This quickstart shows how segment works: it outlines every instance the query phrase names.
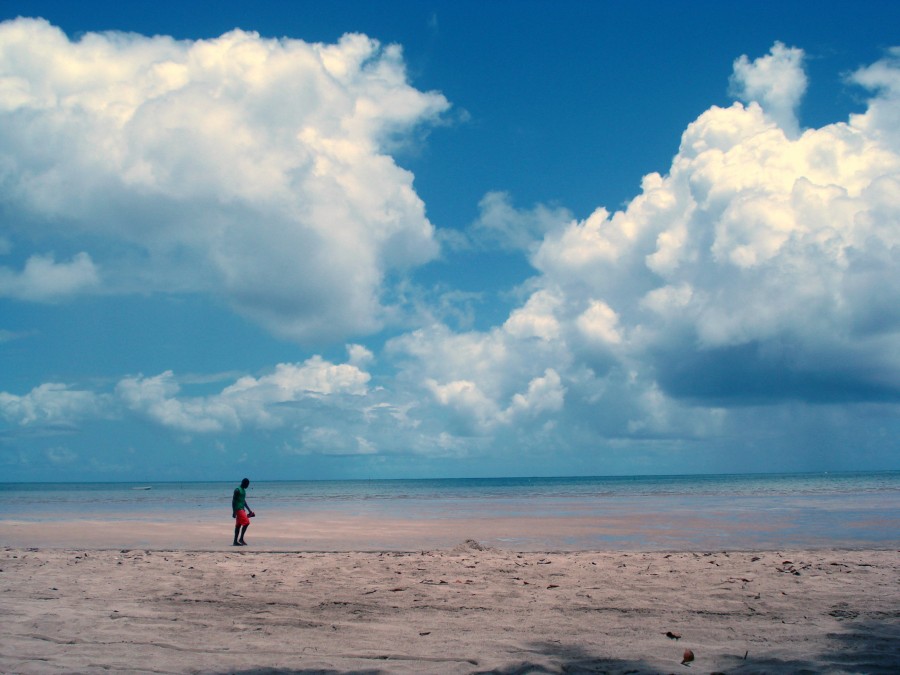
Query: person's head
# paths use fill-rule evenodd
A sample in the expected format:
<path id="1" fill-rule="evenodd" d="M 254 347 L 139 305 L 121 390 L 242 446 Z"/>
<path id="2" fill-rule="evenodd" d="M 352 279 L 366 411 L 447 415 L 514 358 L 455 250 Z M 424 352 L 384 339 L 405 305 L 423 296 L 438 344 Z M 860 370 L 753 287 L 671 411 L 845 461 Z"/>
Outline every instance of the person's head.
<path id="1" fill-rule="evenodd" d="M 246 488 L 249 486 L 250 482 L 248 478 L 244 478 L 241 482 L 241 486 L 242 488 Z"/>

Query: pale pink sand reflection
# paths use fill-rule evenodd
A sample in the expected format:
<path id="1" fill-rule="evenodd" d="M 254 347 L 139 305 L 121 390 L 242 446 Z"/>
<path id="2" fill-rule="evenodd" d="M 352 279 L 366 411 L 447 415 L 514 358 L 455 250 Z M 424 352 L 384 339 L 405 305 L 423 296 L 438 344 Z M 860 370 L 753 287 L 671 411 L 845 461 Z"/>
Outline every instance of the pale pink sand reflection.
<path id="1" fill-rule="evenodd" d="M 720 514 L 618 514 L 603 518 L 575 516 L 500 517 L 423 519 L 389 517 L 318 511 L 310 514 L 262 514 L 254 520 L 246 536 L 253 550 L 352 551 L 412 551 L 450 547 L 470 538 L 494 547 L 521 551 L 576 550 L 707 550 L 726 547 L 755 548 L 768 545 L 767 534 L 773 527 L 771 520 L 730 522 Z M 5 546 L 48 548 L 145 548 L 150 549 L 215 550 L 230 547 L 233 528 L 228 518 L 216 522 L 186 518 L 170 519 L 172 514 L 161 514 L 157 520 L 59 520 L 39 522 L 0 521 L 0 540 Z"/>

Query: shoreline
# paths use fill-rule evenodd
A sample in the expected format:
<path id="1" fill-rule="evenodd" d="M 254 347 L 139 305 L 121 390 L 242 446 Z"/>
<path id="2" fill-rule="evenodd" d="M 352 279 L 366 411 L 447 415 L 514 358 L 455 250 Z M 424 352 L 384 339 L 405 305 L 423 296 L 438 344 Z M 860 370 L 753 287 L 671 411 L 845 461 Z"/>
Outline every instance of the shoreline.
<path id="1" fill-rule="evenodd" d="M 762 551 L 786 548 L 817 550 L 891 550 L 900 548 L 900 539 L 881 535 L 876 541 L 872 531 L 890 534 L 895 526 L 887 522 L 877 529 L 871 522 L 863 532 L 845 529 L 828 536 L 826 531 L 799 532 L 768 523 L 727 522 L 723 519 L 662 514 L 652 519 L 640 515 L 599 518 L 576 516 L 546 517 L 446 517 L 441 519 L 405 518 L 320 512 L 315 514 L 262 516 L 253 521 L 247 533 L 247 542 L 260 551 L 413 551 L 451 547 L 470 538 L 491 547 L 520 551 L 634 551 L 657 552 L 696 551 Z M 109 519 L 71 518 L 50 520 L 0 519 L 0 543 L 9 547 L 101 550 L 132 549 L 218 551 L 230 548 L 234 523 L 228 519 L 172 519 L 161 516 L 136 519 Z"/>
<path id="2" fill-rule="evenodd" d="M 900 558 L 896 550 L 779 549 L 774 551 L 680 552 L 602 551 L 524 552 L 489 547 L 470 539 L 445 548 L 410 551 L 258 551 L 242 547 L 216 551 L 0 548 L 0 592 L 8 619 L 0 630 L 0 671 L 20 673 L 94 672 L 239 673 L 448 673 L 677 672 L 690 666 L 700 672 L 757 673 L 881 673 L 896 672 L 900 657 Z M 681 664 L 688 648 L 695 660 Z"/>

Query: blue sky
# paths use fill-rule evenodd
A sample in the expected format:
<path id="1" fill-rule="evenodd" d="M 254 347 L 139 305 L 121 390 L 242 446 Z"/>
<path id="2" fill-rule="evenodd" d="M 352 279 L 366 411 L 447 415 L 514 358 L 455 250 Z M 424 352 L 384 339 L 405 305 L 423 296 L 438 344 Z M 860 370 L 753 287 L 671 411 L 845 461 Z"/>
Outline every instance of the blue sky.
<path id="1" fill-rule="evenodd" d="M 0 8 L 0 467 L 7 480 L 183 480 L 558 475 L 898 469 L 900 424 L 900 10 L 895 3 L 446 2 L 82 3 L 5 0 Z"/>

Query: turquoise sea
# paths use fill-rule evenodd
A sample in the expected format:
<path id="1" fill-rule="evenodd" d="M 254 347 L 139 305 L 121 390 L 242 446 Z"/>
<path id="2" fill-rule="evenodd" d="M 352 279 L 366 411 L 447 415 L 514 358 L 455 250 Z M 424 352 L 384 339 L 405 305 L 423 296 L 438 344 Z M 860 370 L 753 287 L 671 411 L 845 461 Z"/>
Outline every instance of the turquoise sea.
<path id="1" fill-rule="evenodd" d="M 540 526 L 525 528 L 510 527 L 509 537 L 498 531 L 494 545 L 580 549 L 736 549 L 801 547 L 900 548 L 900 471 L 865 473 L 770 474 L 600 477 L 315 481 L 252 481 L 247 501 L 260 514 L 277 514 L 283 520 L 301 524 L 310 518 L 359 518 L 430 525 L 438 533 L 443 524 L 490 519 Z M 78 519 L 116 521 L 164 521 L 188 523 L 230 522 L 230 496 L 236 482 L 86 483 L 2 483 L 5 505 L 0 520 L 37 523 Z M 579 523 L 577 530 L 559 526 L 567 522 Z"/>

